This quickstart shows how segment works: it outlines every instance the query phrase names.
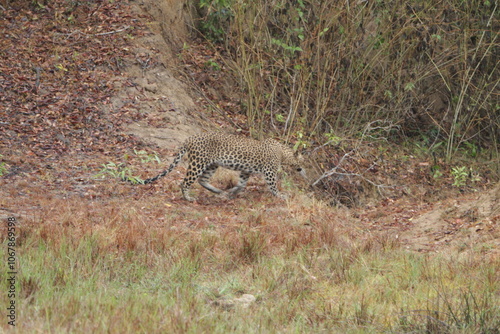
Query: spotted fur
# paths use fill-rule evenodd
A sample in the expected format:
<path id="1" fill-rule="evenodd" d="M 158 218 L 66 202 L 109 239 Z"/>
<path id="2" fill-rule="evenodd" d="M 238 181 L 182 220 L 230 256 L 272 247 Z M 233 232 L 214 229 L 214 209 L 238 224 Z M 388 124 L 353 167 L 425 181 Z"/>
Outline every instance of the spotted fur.
<path id="1" fill-rule="evenodd" d="M 189 162 L 186 176 L 181 185 L 181 190 L 184 198 L 189 201 L 193 201 L 188 192 L 193 183 L 197 180 L 204 188 L 215 193 L 222 193 L 223 191 L 211 185 L 209 181 L 219 166 L 240 172 L 238 184 L 234 187 L 228 190 L 229 195 L 233 196 L 239 193 L 246 185 L 251 174 L 258 173 L 263 174 L 272 194 L 279 197 L 283 197 L 277 190 L 277 179 L 278 171 L 281 165 L 289 165 L 303 174 L 303 170 L 300 164 L 303 157 L 295 155 L 292 149 L 272 139 L 261 141 L 219 132 L 214 132 L 193 136 L 187 139 L 181 147 L 173 162 L 165 171 L 154 177 L 144 180 L 145 184 L 151 183 L 168 174 L 179 164 L 183 156 L 187 153 Z"/>

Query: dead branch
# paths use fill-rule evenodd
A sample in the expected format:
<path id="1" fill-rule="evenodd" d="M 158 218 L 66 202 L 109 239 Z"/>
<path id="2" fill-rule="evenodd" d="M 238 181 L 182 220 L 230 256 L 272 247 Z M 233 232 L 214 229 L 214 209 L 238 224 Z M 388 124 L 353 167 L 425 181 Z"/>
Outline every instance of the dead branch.
<path id="1" fill-rule="evenodd" d="M 351 151 L 345 154 L 344 155 L 340 160 L 338 164 L 334 168 L 327 172 L 324 172 L 322 176 L 319 177 L 316 181 L 311 184 L 312 186 L 316 186 L 321 180 L 334 174 L 337 174 L 337 170 L 344 160 L 354 152 L 354 150 L 351 150 Z"/>
<path id="2" fill-rule="evenodd" d="M 378 184 L 371 180 L 367 178 L 363 175 L 358 173 L 353 173 L 339 172 L 337 171 L 340 167 L 343 161 L 355 151 L 351 149 L 351 151 L 347 153 L 342 157 L 337 165 L 332 169 L 323 173 L 316 181 L 311 184 L 311 186 L 315 186 L 322 180 L 333 175 L 352 177 L 358 177 L 375 187 L 380 194 L 380 190 L 384 188 L 395 188 L 395 186 L 390 186 L 382 184 Z M 373 164 L 365 170 L 370 170 L 375 164 Z"/>
<path id="3" fill-rule="evenodd" d="M 123 28 L 118 30 L 107 32 L 102 33 L 94 34 L 94 36 L 100 36 L 113 34 L 121 32 L 129 29 L 130 27 L 131 26 L 127 26 Z"/>

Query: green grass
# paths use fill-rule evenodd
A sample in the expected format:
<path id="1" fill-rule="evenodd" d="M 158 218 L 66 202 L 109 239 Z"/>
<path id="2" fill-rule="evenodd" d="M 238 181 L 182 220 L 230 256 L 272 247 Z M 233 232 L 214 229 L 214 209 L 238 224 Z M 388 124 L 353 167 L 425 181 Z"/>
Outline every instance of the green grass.
<path id="1" fill-rule="evenodd" d="M 169 218 L 169 211 L 158 212 L 147 220 L 139 213 L 145 204 L 139 201 L 125 205 L 91 202 L 83 204 L 75 199 L 26 223 L 19 234 L 17 251 L 20 265 L 18 277 L 18 332 L 83 333 L 87 332 L 132 333 L 142 332 L 161 333 L 201 333 L 325 332 L 370 333 L 374 332 L 453 333 L 497 333 L 500 326 L 500 284 L 496 270 L 500 264 L 499 258 L 486 258 L 481 253 L 436 255 L 413 253 L 402 248 L 388 235 L 372 235 L 356 231 L 356 227 L 345 226 L 323 214 L 314 225 L 297 224 L 298 217 L 275 220 L 274 213 L 264 215 L 260 224 L 255 224 L 252 215 L 245 216 L 252 221 L 229 224 L 227 214 L 218 222 L 192 227 Z M 222 307 L 220 301 L 236 298 L 243 294 L 253 294 L 257 300 L 248 307 Z M 289 210 L 305 211 L 290 201 Z M 315 202 L 309 210 L 327 210 Z M 170 211 L 186 210 L 183 206 L 174 206 Z M 6 294 L 0 296 L 2 305 L 6 305 Z M 189 220 L 191 214 L 184 212 L 185 219 Z M 199 220 L 200 212 L 192 216 Z"/>

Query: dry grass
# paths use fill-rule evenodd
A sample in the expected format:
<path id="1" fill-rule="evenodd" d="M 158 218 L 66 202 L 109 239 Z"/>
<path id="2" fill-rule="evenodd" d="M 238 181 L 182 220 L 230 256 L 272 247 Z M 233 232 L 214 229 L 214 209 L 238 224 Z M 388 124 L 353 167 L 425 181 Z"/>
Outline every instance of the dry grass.
<path id="1" fill-rule="evenodd" d="M 136 188 L 111 182 L 95 185 L 94 198 L 70 196 L 64 199 L 57 194 L 50 196 L 38 189 L 25 190 L 29 195 L 2 198 L 1 207 L 22 207 L 17 239 L 19 259 L 18 290 L 19 315 L 17 332 L 105 332 L 116 333 L 139 332 L 309 332 L 330 331 L 367 332 L 379 331 L 410 332 L 493 332 L 499 326 L 498 277 L 495 272 L 500 264 L 498 259 L 485 259 L 478 254 L 461 261 L 405 251 L 391 235 L 367 232 L 343 210 L 333 209 L 300 194 L 285 203 L 258 189 L 249 189 L 239 199 L 228 201 L 199 190 L 204 199 L 197 203 L 171 200 L 157 188 Z M 221 301 L 240 296 L 246 292 L 258 298 L 249 308 L 223 307 Z M 5 293 L 0 296 L 2 306 L 7 302 Z"/>

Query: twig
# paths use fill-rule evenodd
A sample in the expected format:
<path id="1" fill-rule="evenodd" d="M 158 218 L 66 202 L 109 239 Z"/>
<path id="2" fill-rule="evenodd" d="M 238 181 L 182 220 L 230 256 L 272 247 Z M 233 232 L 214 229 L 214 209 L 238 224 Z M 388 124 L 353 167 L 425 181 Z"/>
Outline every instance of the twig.
<path id="1" fill-rule="evenodd" d="M 336 141 L 334 140 L 330 140 L 325 143 L 321 145 L 316 147 L 312 150 L 310 154 L 311 154 L 324 147 L 327 146 L 332 143 Z"/>
<path id="2" fill-rule="evenodd" d="M 354 150 L 351 150 L 351 151 L 345 154 L 340 160 L 338 164 L 334 168 L 327 172 L 324 172 L 323 175 L 318 178 L 315 182 L 310 185 L 314 186 L 317 185 L 318 182 L 325 178 L 337 173 L 337 170 L 344 160 L 354 152 Z"/>
<path id="3" fill-rule="evenodd" d="M 109 32 L 100 33 L 96 34 L 92 34 L 95 36 L 100 36 L 113 34 L 121 32 L 126 30 L 130 28 L 130 26 L 127 26 L 121 29 Z"/>
<path id="4" fill-rule="evenodd" d="M 79 34 L 87 36 L 101 36 L 113 34 L 122 32 L 126 30 L 132 28 L 129 26 L 125 26 L 124 28 L 113 31 L 106 32 L 93 34 L 88 34 L 83 32 L 79 30 L 75 30 L 69 33 L 55 33 L 55 35 L 64 35 L 68 38 L 73 35 L 78 33 Z"/>
<path id="5" fill-rule="evenodd" d="M 376 120 L 367 124 L 364 130 L 363 129 L 362 137 L 367 137 L 375 139 L 379 139 L 367 133 L 380 129 L 383 130 L 387 133 L 394 127 L 399 129 L 400 127 L 391 123 L 388 124 L 390 125 L 384 126 L 373 126 L 374 124 L 387 122 L 388 121 Z M 386 141 L 388 140 L 385 138 L 381 138 Z"/>

